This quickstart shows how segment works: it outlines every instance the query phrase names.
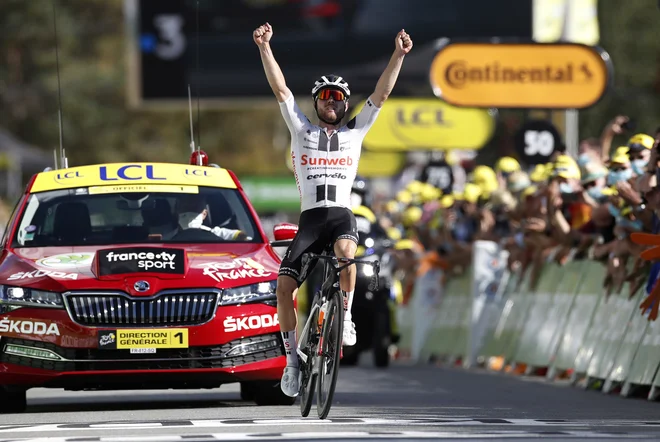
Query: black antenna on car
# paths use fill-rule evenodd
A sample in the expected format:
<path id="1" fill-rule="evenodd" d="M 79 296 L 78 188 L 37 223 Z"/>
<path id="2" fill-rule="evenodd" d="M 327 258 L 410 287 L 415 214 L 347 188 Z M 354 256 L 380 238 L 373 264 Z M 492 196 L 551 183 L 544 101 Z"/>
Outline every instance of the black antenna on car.
<path id="1" fill-rule="evenodd" d="M 63 125 L 63 117 L 61 93 L 61 87 L 59 63 L 58 36 L 57 29 L 56 6 L 56 0 L 52 0 L 55 47 L 56 57 L 56 66 L 58 85 L 58 112 L 59 134 L 59 165 L 63 168 L 68 168 L 68 160 L 65 155 Z M 55 165 L 55 169 L 58 169 L 58 157 L 57 152 L 54 153 Z"/>
<path id="2" fill-rule="evenodd" d="M 198 154 L 196 159 L 198 165 L 202 165 L 202 159 L 200 154 L 201 146 L 200 112 L 199 75 L 200 77 L 199 68 L 199 0 L 197 0 L 196 5 L 196 88 L 197 110 L 197 123 L 198 143 L 196 149 L 195 146 L 193 127 L 193 115 L 190 84 L 188 85 L 189 105 L 189 112 L 191 136 L 191 142 L 190 146 L 193 153 L 197 150 Z"/>

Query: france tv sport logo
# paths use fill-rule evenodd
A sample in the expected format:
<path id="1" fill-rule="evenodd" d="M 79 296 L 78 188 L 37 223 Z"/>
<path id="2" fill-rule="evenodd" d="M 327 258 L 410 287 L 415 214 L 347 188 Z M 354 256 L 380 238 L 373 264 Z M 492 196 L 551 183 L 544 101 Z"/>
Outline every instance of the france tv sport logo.
<path id="1" fill-rule="evenodd" d="M 183 249 L 143 247 L 141 248 L 120 248 L 101 250 L 98 252 L 99 260 L 99 272 L 100 276 L 109 275 L 131 273 L 162 273 L 183 275 L 185 272 L 185 253 Z"/>

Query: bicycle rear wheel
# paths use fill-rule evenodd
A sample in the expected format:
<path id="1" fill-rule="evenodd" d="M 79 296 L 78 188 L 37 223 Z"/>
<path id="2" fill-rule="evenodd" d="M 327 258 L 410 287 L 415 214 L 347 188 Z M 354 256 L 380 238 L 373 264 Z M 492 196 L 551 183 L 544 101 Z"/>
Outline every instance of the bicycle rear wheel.
<path id="1" fill-rule="evenodd" d="M 332 404 L 339 368 L 339 362 L 341 351 L 343 327 L 343 318 L 344 314 L 342 297 L 339 291 L 335 291 L 328 301 L 328 310 L 324 317 L 323 330 L 321 336 L 321 350 L 319 379 L 317 381 L 317 408 L 319 419 L 325 419 L 329 413 Z"/>
<path id="2" fill-rule="evenodd" d="M 306 337 L 305 342 L 300 343 L 301 350 L 306 354 L 308 358 L 307 362 L 301 364 L 301 372 L 302 376 L 300 394 L 300 407 L 302 417 L 307 417 L 310 412 L 313 400 L 316 383 L 316 376 L 313 371 L 313 362 L 316 357 L 316 351 L 319 339 L 318 326 L 318 317 L 319 311 L 317 307 L 316 310 L 313 302 L 311 312 L 311 319 L 308 321 L 309 325 L 306 331 Z"/>

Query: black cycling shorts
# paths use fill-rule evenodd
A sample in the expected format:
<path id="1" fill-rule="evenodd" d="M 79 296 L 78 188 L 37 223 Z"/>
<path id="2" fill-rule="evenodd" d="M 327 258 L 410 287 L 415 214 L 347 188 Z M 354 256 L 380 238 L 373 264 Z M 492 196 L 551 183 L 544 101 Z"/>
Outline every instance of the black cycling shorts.
<path id="1" fill-rule="evenodd" d="M 348 239 L 358 243 L 358 235 L 355 216 L 351 210 L 341 207 L 332 207 L 328 208 L 315 208 L 307 210 L 301 213 L 297 233 L 288 249 L 280 265 L 279 274 L 289 276 L 295 279 L 300 287 L 307 275 L 301 274 L 302 266 L 302 255 L 308 252 L 320 254 L 329 246 L 334 244 L 338 239 Z M 310 264 L 309 271 L 314 267 Z"/>

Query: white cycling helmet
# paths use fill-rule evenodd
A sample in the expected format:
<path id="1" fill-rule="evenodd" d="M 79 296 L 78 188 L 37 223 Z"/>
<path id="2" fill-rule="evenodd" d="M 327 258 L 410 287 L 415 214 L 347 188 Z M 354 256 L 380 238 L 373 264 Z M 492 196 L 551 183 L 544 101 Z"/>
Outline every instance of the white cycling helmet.
<path id="1" fill-rule="evenodd" d="M 319 79 L 315 81 L 315 84 L 312 90 L 312 97 L 316 100 L 318 92 L 322 89 L 330 88 L 331 89 L 336 89 L 341 91 L 345 94 L 346 98 L 350 98 L 350 90 L 348 84 L 342 77 L 333 74 L 329 74 L 323 76 Z"/>

